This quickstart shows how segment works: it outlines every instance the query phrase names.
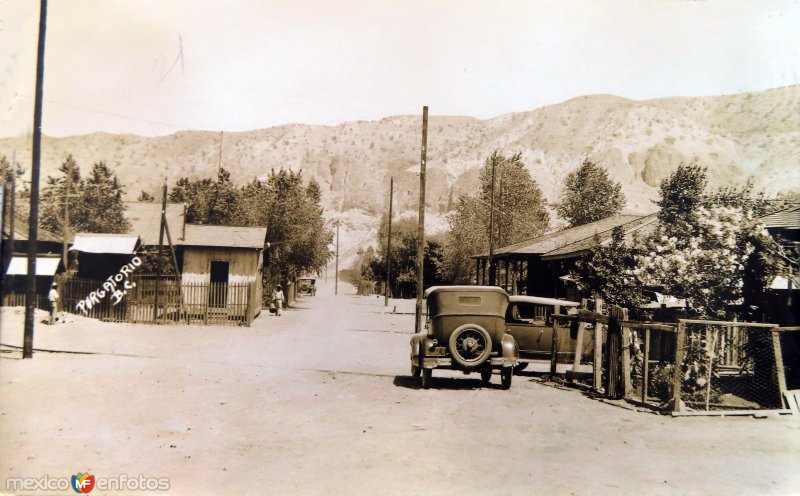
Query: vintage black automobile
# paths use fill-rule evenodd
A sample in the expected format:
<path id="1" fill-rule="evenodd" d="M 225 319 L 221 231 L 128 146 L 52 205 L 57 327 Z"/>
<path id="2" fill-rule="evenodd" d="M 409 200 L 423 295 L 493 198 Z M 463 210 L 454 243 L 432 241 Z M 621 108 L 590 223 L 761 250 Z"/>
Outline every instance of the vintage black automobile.
<path id="1" fill-rule="evenodd" d="M 315 278 L 303 278 L 299 278 L 298 283 L 298 292 L 303 295 L 310 295 L 312 296 L 316 294 Z"/>
<path id="2" fill-rule="evenodd" d="M 466 373 L 479 372 L 483 380 L 488 383 L 491 379 L 493 370 L 499 369 L 502 389 L 510 389 L 514 366 L 518 364 L 519 351 L 515 339 L 508 331 L 505 318 L 509 303 L 509 296 L 502 288 L 491 286 L 437 286 L 426 290 L 427 314 L 425 332 L 414 335 L 411 340 L 411 371 L 413 376 L 421 378 L 422 387 L 427 389 L 431 386 L 432 372 L 436 368 L 460 370 Z"/>

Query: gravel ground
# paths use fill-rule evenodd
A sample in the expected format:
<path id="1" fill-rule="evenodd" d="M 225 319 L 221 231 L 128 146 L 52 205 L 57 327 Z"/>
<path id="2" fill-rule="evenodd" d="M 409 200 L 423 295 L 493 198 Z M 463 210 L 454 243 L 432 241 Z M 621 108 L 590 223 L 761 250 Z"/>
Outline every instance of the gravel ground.
<path id="1" fill-rule="evenodd" d="M 341 283 L 336 297 L 332 285 L 321 282 L 317 296 L 304 298 L 280 317 L 261 315 L 250 328 L 131 325 L 109 324 L 70 315 L 67 323 L 52 326 L 37 324 L 35 342 L 38 351 L 32 360 L 20 360 L 22 309 L 2 309 L 0 324 L 0 492 L 6 490 L 8 477 L 64 477 L 87 471 L 96 477 L 139 476 L 168 478 L 171 494 L 388 494 L 482 495 L 493 494 L 648 494 L 800 494 L 800 421 L 794 418 L 674 418 L 627 410 L 588 398 L 578 391 L 555 389 L 524 376 L 516 377 L 510 391 L 499 390 L 499 376 L 493 379 L 494 387 L 485 387 L 475 375 L 435 371 L 433 389 L 423 391 L 409 375 L 408 341 L 413 329 L 413 301 L 393 301 L 385 308 L 382 298 L 355 296 L 351 287 Z"/>

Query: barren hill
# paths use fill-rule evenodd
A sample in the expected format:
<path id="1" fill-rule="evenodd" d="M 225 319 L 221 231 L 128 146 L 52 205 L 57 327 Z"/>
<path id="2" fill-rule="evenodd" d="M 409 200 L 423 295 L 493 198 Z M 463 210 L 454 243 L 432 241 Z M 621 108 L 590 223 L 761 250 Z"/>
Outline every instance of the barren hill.
<path id="1" fill-rule="evenodd" d="M 622 182 L 628 201 L 626 212 L 651 213 L 659 182 L 680 163 L 694 161 L 709 168 L 712 185 L 739 184 L 749 179 L 769 194 L 800 189 L 800 85 L 757 92 L 714 97 L 674 98 L 635 101 L 609 95 L 583 96 L 555 105 L 485 120 L 432 114 L 429 121 L 428 182 L 426 197 L 431 230 L 444 228 L 444 216 L 458 196 L 475 191 L 478 169 L 495 148 L 507 153 L 521 152 L 531 173 L 550 201 L 557 199 L 564 177 L 587 157 L 605 166 L 613 178 Z M 371 241 L 371 231 L 387 204 L 389 176 L 395 176 L 395 209 L 405 215 L 416 215 L 421 124 L 421 116 L 394 116 L 375 121 L 348 122 L 335 126 L 293 124 L 252 131 L 223 133 L 220 162 L 240 184 L 265 175 L 273 168 L 302 169 L 307 177 L 315 177 L 323 187 L 325 206 L 330 215 L 346 218 L 346 245 L 354 247 Z M 70 152 L 85 172 L 93 162 L 103 160 L 112 167 L 127 187 L 128 198 L 136 198 L 142 189 L 156 195 L 165 177 L 171 185 L 180 177 L 214 177 L 220 160 L 220 132 L 185 131 L 157 138 L 100 133 L 62 138 L 44 138 L 41 175 L 50 175 Z M 17 139 L 4 139 L 0 141 L 0 155 L 10 156 L 15 146 L 19 157 L 30 157 L 30 143 Z"/>

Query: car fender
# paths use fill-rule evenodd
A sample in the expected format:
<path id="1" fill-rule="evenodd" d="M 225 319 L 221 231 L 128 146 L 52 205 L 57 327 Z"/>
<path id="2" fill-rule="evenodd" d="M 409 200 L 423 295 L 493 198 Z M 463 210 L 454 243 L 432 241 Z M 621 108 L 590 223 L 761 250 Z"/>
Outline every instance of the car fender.
<path id="1" fill-rule="evenodd" d="M 509 333 L 505 333 L 502 338 L 501 343 L 502 357 L 508 359 L 517 359 L 519 356 L 519 348 L 513 336 Z"/>
<path id="2" fill-rule="evenodd" d="M 418 356 L 419 352 L 418 350 L 422 349 L 423 346 L 426 351 L 432 348 L 437 344 L 435 339 L 431 338 L 424 333 L 420 333 L 412 336 L 410 341 L 411 349 L 411 353 L 412 357 Z"/>

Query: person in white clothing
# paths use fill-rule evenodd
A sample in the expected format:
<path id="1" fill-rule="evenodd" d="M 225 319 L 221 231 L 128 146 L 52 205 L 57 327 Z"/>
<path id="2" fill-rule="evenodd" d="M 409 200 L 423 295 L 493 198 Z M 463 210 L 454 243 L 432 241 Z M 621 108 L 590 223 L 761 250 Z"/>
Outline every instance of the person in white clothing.
<path id="1" fill-rule="evenodd" d="M 48 294 L 48 299 L 50 306 L 50 324 L 52 325 L 56 323 L 57 317 L 57 310 L 59 295 L 57 289 L 57 283 L 53 282 L 50 290 Z"/>
<path id="2" fill-rule="evenodd" d="M 272 300 L 275 306 L 276 315 L 281 317 L 281 311 L 283 306 L 284 298 L 284 293 L 283 293 L 280 285 L 277 285 L 272 295 Z"/>

